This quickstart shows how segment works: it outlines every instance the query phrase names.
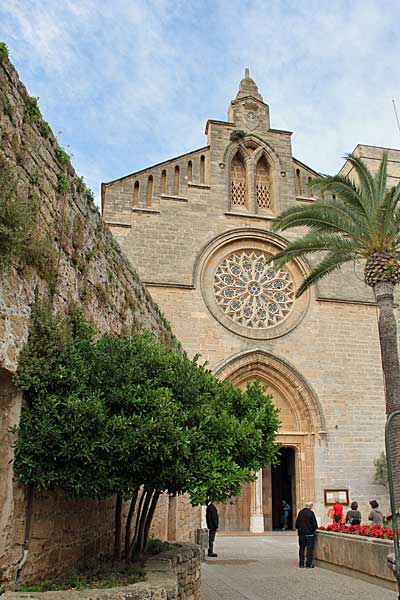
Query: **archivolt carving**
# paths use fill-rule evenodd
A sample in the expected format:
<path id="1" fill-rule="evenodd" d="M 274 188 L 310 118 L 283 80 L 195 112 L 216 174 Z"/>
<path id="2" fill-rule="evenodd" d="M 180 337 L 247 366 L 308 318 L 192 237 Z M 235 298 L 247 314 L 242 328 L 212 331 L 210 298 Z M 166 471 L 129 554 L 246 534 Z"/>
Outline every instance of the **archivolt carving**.
<path id="1" fill-rule="evenodd" d="M 302 433 L 318 433 L 326 431 L 325 420 L 321 404 L 311 387 L 297 370 L 285 360 L 261 349 L 255 349 L 232 357 L 214 370 L 214 374 L 221 380 L 229 379 L 236 385 L 240 386 L 247 382 L 258 379 L 275 387 L 288 401 L 295 416 L 296 430 Z"/>

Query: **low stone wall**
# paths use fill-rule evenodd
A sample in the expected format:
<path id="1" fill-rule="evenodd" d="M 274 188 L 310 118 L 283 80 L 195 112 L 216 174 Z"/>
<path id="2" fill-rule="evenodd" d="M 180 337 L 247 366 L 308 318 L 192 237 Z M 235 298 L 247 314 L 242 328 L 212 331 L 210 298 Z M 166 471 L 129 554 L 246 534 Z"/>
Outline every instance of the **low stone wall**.
<path id="1" fill-rule="evenodd" d="M 387 563 L 387 555 L 393 552 L 393 541 L 370 538 L 363 536 L 324 531 L 317 531 L 314 557 L 316 565 L 362 579 L 393 590 L 397 590 L 396 578 Z"/>
<path id="2" fill-rule="evenodd" d="M 150 558 L 146 562 L 145 566 L 146 580 L 130 586 L 100 590 L 89 590 L 81 591 L 71 590 L 48 592 L 8 592 L 3 596 L 4 600 L 74 600 L 82 599 L 91 600 L 200 600 L 200 565 L 201 553 L 198 545 L 188 544 L 186 545 L 178 545 L 168 551 Z"/>

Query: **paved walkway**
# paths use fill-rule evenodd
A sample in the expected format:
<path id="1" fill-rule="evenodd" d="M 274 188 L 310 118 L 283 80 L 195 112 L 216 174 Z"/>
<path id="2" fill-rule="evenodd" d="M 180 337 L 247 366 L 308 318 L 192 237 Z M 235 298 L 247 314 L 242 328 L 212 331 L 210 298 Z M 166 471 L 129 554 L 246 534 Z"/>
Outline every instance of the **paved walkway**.
<path id="1" fill-rule="evenodd" d="M 397 594 L 384 588 L 321 568 L 307 569 L 299 569 L 297 557 L 297 536 L 287 533 L 257 537 L 217 537 L 216 549 L 219 558 L 207 560 L 202 569 L 202 600 L 334 600 L 348 598 L 352 600 L 397 600 Z"/>

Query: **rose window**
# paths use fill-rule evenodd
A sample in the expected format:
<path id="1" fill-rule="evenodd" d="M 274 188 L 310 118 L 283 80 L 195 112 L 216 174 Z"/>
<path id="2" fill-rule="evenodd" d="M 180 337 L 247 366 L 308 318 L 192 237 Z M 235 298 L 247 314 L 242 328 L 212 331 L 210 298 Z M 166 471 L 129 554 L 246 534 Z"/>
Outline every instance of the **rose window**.
<path id="1" fill-rule="evenodd" d="M 292 309 L 295 295 L 294 285 L 289 272 L 283 269 L 274 269 L 270 262 L 272 257 L 260 251 L 245 250 L 233 253 L 222 260 L 216 270 L 214 277 L 214 292 L 217 303 L 226 315 L 235 322 L 247 327 L 256 328 L 266 328 L 271 327 L 283 321 L 288 316 Z"/>

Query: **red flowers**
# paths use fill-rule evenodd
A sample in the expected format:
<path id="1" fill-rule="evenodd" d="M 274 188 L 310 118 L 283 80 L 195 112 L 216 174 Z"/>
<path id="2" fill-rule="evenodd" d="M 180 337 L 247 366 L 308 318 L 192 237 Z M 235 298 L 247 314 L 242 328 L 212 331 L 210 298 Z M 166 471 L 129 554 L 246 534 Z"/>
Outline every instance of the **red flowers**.
<path id="1" fill-rule="evenodd" d="M 336 523 L 325 526 L 320 526 L 319 530 L 331 531 L 362 536 L 393 540 L 393 530 L 388 528 L 383 527 L 379 525 L 373 525 L 375 526 L 367 525 L 337 525 Z M 400 528 L 398 531 L 400 536 Z"/>

